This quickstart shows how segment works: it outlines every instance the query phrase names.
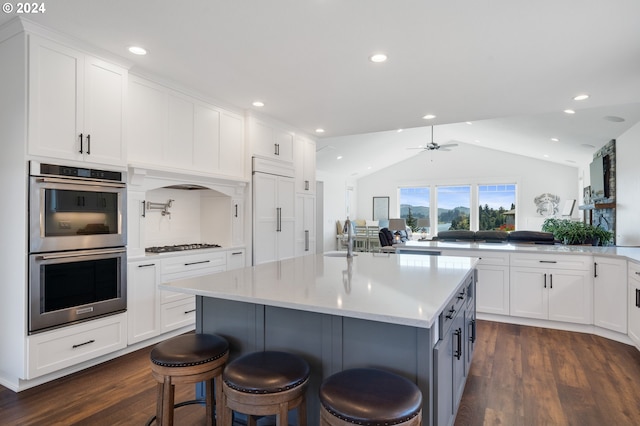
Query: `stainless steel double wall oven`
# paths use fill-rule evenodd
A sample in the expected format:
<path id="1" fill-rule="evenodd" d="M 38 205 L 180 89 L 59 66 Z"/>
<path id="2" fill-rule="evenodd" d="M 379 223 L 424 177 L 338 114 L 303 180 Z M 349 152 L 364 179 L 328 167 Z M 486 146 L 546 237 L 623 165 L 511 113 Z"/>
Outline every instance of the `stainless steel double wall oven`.
<path id="1" fill-rule="evenodd" d="M 118 171 L 99 170 L 40 163 L 33 160 L 30 164 L 29 190 L 29 334 L 100 316 L 126 311 L 126 174 Z"/>

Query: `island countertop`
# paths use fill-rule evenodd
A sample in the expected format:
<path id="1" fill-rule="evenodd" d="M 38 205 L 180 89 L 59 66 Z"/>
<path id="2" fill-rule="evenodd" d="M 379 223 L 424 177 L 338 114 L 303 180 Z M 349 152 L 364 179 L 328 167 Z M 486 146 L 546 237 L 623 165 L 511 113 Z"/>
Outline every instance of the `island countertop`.
<path id="1" fill-rule="evenodd" d="M 352 258 L 334 257 L 321 254 L 303 256 L 234 270 L 160 284 L 159 289 L 221 299 L 349 317 L 424 328 L 430 328 L 450 298 L 462 285 L 477 263 L 478 258 L 400 254 L 359 253 Z"/>

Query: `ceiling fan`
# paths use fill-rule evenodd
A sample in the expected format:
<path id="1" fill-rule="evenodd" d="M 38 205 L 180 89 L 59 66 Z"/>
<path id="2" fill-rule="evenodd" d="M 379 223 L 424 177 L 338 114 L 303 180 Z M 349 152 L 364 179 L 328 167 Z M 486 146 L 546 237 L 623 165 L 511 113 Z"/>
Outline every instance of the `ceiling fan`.
<path id="1" fill-rule="evenodd" d="M 437 150 L 444 151 L 450 151 L 449 147 L 450 148 L 458 146 L 458 144 L 456 143 L 440 144 L 434 142 L 433 133 L 433 126 L 431 126 L 431 142 L 425 145 L 426 146 L 422 146 L 415 148 L 407 148 L 410 149 L 417 149 L 429 151 L 433 151 Z"/>

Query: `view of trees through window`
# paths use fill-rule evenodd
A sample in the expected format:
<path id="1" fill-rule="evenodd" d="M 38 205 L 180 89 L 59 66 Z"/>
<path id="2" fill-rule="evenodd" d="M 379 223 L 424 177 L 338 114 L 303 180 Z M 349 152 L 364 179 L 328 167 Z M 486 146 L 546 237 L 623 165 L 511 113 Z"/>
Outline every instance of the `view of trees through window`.
<path id="1" fill-rule="evenodd" d="M 400 217 L 404 218 L 413 231 L 432 233 L 431 227 L 418 226 L 418 219 L 430 219 L 430 197 L 432 188 L 436 190 L 437 200 L 437 227 L 437 231 L 448 230 L 469 230 L 472 214 L 477 221 L 479 230 L 504 230 L 509 231 L 515 229 L 515 216 L 516 184 L 497 184 L 495 185 L 478 185 L 473 187 L 469 185 L 449 186 L 400 188 L 399 194 L 400 208 Z M 478 209 L 471 209 L 471 191 L 477 191 Z"/>
<path id="2" fill-rule="evenodd" d="M 515 184 L 509 184 L 505 185 L 478 185 L 479 214 L 479 230 L 501 230 L 510 231 L 515 229 Z"/>

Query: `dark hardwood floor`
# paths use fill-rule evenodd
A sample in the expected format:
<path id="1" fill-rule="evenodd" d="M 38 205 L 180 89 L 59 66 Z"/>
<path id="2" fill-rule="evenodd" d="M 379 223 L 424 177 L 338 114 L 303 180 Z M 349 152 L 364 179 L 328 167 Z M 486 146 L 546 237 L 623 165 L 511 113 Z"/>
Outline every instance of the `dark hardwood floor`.
<path id="1" fill-rule="evenodd" d="M 479 321 L 476 350 L 455 426 L 472 425 L 640 425 L 640 352 L 633 347 L 590 335 L 483 321 Z M 144 425 L 155 412 L 155 382 L 151 376 L 149 365 L 149 347 L 73 375 L 16 394 L 0 386 L 0 425 Z M 176 425 L 204 425 L 204 407 L 191 405 L 176 410 Z M 177 386 L 176 401 L 194 398 L 194 386 Z"/>

